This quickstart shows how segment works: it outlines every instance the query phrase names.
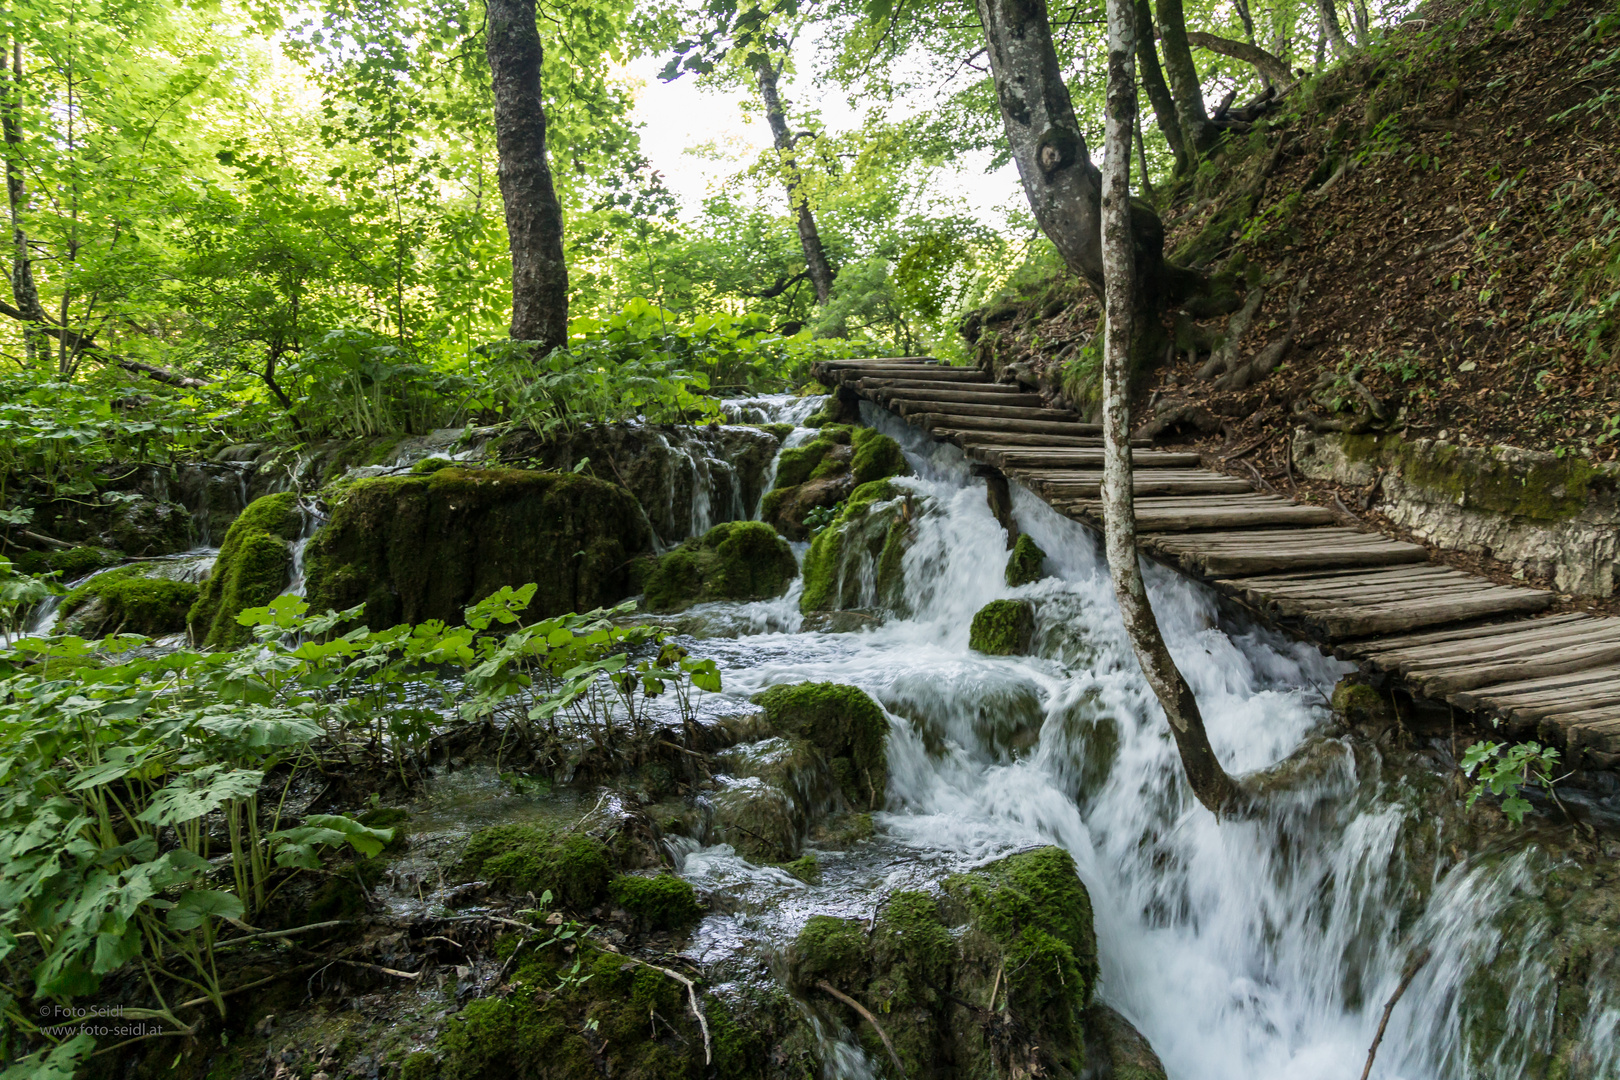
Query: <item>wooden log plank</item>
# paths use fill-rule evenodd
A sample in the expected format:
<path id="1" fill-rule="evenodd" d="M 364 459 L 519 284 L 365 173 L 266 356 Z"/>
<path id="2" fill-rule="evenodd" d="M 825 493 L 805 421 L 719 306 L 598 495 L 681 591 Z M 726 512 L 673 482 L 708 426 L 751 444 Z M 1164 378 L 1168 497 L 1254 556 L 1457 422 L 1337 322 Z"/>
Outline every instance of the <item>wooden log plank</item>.
<path id="1" fill-rule="evenodd" d="M 923 390 L 896 389 L 870 391 L 873 399 L 887 404 L 928 401 L 986 406 L 1000 406 L 1043 409 L 1042 397 L 1037 394 L 987 392 L 980 390 Z"/>
<path id="2" fill-rule="evenodd" d="M 1285 590 L 1297 587 L 1305 588 L 1318 587 L 1330 589 L 1342 586 L 1381 585 L 1399 582 L 1419 582 L 1444 577 L 1455 572 L 1448 567 L 1429 564 L 1420 564 L 1391 568 L 1367 570 L 1362 568 L 1341 569 L 1299 574 L 1270 574 L 1222 580 L 1219 584 L 1233 589 L 1263 591 Z"/>
<path id="3" fill-rule="evenodd" d="M 1102 448 L 1101 436 L 1072 436 L 986 431 L 961 431 L 948 428 L 935 428 L 932 433 L 936 437 L 947 437 L 959 440 L 965 452 L 976 458 L 989 451 L 1005 448 L 1052 448 L 1063 449 L 1086 448 Z M 1132 446 L 1151 447 L 1151 440 L 1137 439 L 1132 442 Z"/>
<path id="4" fill-rule="evenodd" d="M 877 357 L 840 360 L 829 360 L 819 361 L 812 365 L 813 369 L 830 370 L 862 369 L 877 367 L 930 365 L 941 366 L 936 358 L 928 357 Z M 981 369 L 963 367 L 956 370 L 970 370 L 977 371 Z"/>
<path id="5" fill-rule="evenodd" d="M 1456 628 L 1419 634 L 1401 635 L 1370 642 L 1347 645 L 1341 651 L 1344 655 L 1340 658 L 1363 657 L 1377 657 L 1389 654 L 1409 651 L 1462 640 L 1477 640 L 1488 637 L 1514 635 L 1526 632 L 1526 628 L 1544 629 L 1569 623 L 1593 620 L 1592 616 L 1582 613 L 1564 613 L 1534 619 L 1465 628 Z"/>
<path id="6" fill-rule="evenodd" d="M 1323 508 L 1286 505 L 1276 506 L 1235 507 L 1231 508 L 1206 507 L 1181 510 L 1141 510 L 1135 515 L 1138 528 L 1144 532 L 1180 532 L 1205 529 L 1223 529 L 1235 526 L 1253 526 L 1296 525 L 1304 523 L 1327 523 L 1333 520 L 1332 512 Z M 1094 516 L 1100 514 L 1099 504 L 1087 501 L 1083 509 L 1072 511 Z"/>
<path id="7" fill-rule="evenodd" d="M 1568 753 L 1572 755 L 1587 747 L 1606 753 L 1620 752 L 1620 710 L 1599 708 L 1571 714 L 1561 713 L 1550 714 L 1547 720 L 1563 730 Z"/>
<path id="8" fill-rule="evenodd" d="M 959 413 L 928 412 L 910 415 L 907 419 L 918 423 L 927 430 L 943 426 L 957 431 L 972 430 L 1000 430 L 1029 433 L 1043 433 L 1063 435 L 1101 435 L 1101 425 L 1067 422 L 978 416 Z"/>
<path id="9" fill-rule="evenodd" d="M 1439 585 L 1416 589 L 1394 588 L 1357 596 L 1343 596 L 1327 598 L 1309 597 L 1268 597 L 1262 594 L 1255 599 L 1256 606 L 1285 618 L 1317 618 L 1327 615 L 1344 615 L 1399 603 L 1415 604 L 1426 601 L 1436 601 L 1454 597 L 1465 597 L 1495 588 L 1487 581 L 1478 581 L 1466 587 L 1453 584 Z"/>
<path id="10" fill-rule="evenodd" d="M 1584 694 L 1514 705 L 1507 707 L 1493 704 L 1491 708 L 1521 722 L 1543 720 L 1570 713 L 1612 708 L 1620 708 L 1620 683 L 1615 683 L 1605 688 Z"/>
<path id="11" fill-rule="evenodd" d="M 1237 478 L 1183 478 L 1163 475 L 1155 470 L 1133 476 L 1133 492 L 1137 495 L 1184 495 L 1226 493 L 1240 493 L 1250 489 L 1247 483 Z M 1094 499 L 1101 496 L 1101 477 L 1094 480 L 1038 480 L 1033 481 L 1043 495 L 1053 499 Z"/>
<path id="12" fill-rule="evenodd" d="M 1575 689 L 1612 682 L 1620 686 L 1620 665 L 1609 665 L 1573 673 L 1538 676 L 1514 682 L 1502 683 L 1473 690 L 1453 692 L 1447 699 L 1462 708 L 1476 708 L 1488 703 L 1511 702 L 1549 693 L 1560 693 Z"/>
<path id="13" fill-rule="evenodd" d="M 1407 682 L 1429 696 L 1442 698 L 1453 693 L 1491 687 L 1541 674 L 1550 676 L 1577 673 L 1593 668 L 1620 663 L 1620 640 L 1549 649 L 1542 646 L 1529 656 L 1480 662 L 1470 665 L 1406 674 Z"/>
<path id="14" fill-rule="evenodd" d="M 924 373 L 915 378 L 865 376 L 860 378 L 852 386 L 858 391 L 869 391 L 875 394 L 892 391 L 903 390 L 984 393 L 1011 396 L 1023 395 L 1029 392 L 1017 385 L 992 382 L 986 374 L 977 380 L 948 379 L 934 380 L 927 378 Z"/>
<path id="15" fill-rule="evenodd" d="M 1278 597 L 1334 600 L 1344 597 L 1356 598 L 1385 593 L 1398 593 L 1402 590 L 1430 590 L 1454 586 L 1491 585 L 1488 580 L 1457 572 L 1452 572 L 1409 577 L 1400 577 L 1393 580 L 1380 580 L 1370 576 L 1332 584 L 1305 582 L 1292 585 L 1275 584 L 1253 587 L 1245 586 L 1245 591 Z"/>
<path id="16" fill-rule="evenodd" d="M 1620 644 L 1620 620 L 1591 620 L 1592 625 L 1581 623 L 1563 624 L 1547 629 L 1537 629 L 1527 621 L 1523 634 L 1495 635 L 1455 641 L 1395 655 L 1386 665 L 1406 675 L 1417 675 L 1478 664 L 1533 657 L 1563 648 L 1575 648 L 1594 645 Z"/>
<path id="17" fill-rule="evenodd" d="M 1101 468 L 1103 458 L 1102 449 L 1078 448 L 1054 450 L 1014 449 L 987 451 L 986 458 L 1005 469 L 1060 469 L 1090 466 Z M 1141 468 L 1181 468 L 1199 465 L 1199 455 L 1182 452 L 1154 451 L 1139 451 L 1133 448 L 1132 464 Z"/>
<path id="18" fill-rule="evenodd" d="M 1329 640 L 1405 631 L 1446 623 L 1543 610 L 1557 599 L 1553 593 L 1537 590 L 1494 587 L 1483 592 L 1451 599 L 1446 598 L 1380 605 L 1340 612 L 1324 613 L 1307 617 L 1306 623 Z"/>
<path id="19" fill-rule="evenodd" d="M 903 401 L 894 402 L 894 409 L 907 418 L 919 415 L 943 415 L 947 413 L 954 419 L 965 417 L 1072 424 L 1078 422 L 1078 415 L 1072 411 L 1051 409 L 1039 406 L 1029 407 L 993 404 L 977 404 L 929 400 Z"/>

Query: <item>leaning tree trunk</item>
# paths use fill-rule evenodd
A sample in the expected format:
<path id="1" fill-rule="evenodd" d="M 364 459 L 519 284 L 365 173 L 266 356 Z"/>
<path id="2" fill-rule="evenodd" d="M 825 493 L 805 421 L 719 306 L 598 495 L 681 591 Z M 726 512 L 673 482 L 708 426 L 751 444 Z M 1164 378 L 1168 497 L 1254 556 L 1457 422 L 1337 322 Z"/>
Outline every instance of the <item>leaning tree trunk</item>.
<path id="1" fill-rule="evenodd" d="M 796 162 L 791 156 L 795 143 L 786 123 L 785 112 L 779 95 L 777 71 L 767 56 L 756 55 L 752 62 L 775 146 L 786 174 L 785 180 L 789 201 L 796 211 L 797 225 L 809 277 L 814 287 L 818 305 L 825 305 L 830 297 L 834 274 L 825 252 L 814 217 L 806 198 L 800 194 L 801 184 Z"/>
<path id="2" fill-rule="evenodd" d="M 1351 49 L 1344 35 L 1338 16 L 1335 0 L 1318 0 L 1317 6 L 1323 35 L 1333 51 L 1334 56 L 1342 58 L 1350 53 Z"/>
<path id="3" fill-rule="evenodd" d="M 1171 90 L 1184 139 L 1195 156 L 1207 153 L 1220 141 L 1221 131 L 1208 117 L 1197 72 L 1188 41 L 1182 0 L 1156 0 L 1157 21 Z"/>
<path id="4" fill-rule="evenodd" d="M 492 73 L 499 176 L 513 265 L 511 337 L 516 340 L 537 342 L 541 352 L 566 344 L 568 283 L 564 258 L 562 215 L 547 158 L 546 119 L 541 93 L 542 46 L 537 30 L 534 0 L 487 0 L 488 21 L 486 51 Z"/>
<path id="5" fill-rule="evenodd" d="M 1133 64 L 1135 21 L 1132 0 L 1107 0 L 1108 68 L 1105 143 L 1101 181 L 1101 244 L 1105 297 L 1104 356 L 1104 462 L 1102 497 L 1107 560 L 1126 629 L 1143 672 L 1168 716 L 1188 781 L 1199 802 L 1218 815 L 1235 805 L 1239 792 L 1211 748 L 1194 695 L 1168 652 L 1145 589 L 1135 542 L 1132 464 L 1130 454 L 1130 364 L 1135 312 L 1135 253 L 1128 186 L 1131 140 L 1136 124 L 1136 97 Z"/>
<path id="6" fill-rule="evenodd" d="M 1156 121 L 1168 144 L 1175 162 L 1174 171 L 1178 176 L 1190 171 L 1194 164 L 1193 157 L 1187 150 L 1183 133 L 1176 113 L 1174 99 L 1166 82 L 1159 61 L 1152 31 L 1153 22 L 1149 0 L 1134 0 L 1138 26 L 1143 28 L 1137 43 L 1138 64 L 1142 83 L 1154 111 Z"/>

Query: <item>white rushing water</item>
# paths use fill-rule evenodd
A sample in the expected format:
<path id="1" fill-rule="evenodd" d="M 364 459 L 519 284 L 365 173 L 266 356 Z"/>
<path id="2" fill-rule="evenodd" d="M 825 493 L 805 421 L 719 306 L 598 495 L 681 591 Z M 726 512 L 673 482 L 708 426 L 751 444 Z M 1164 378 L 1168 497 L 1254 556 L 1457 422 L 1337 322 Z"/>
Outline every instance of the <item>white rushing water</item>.
<path id="1" fill-rule="evenodd" d="M 1048 579 L 1015 590 L 1004 584 L 1006 542 L 961 454 L 872 409 L 866 419 L 900 440 L 919 475 L 900 482 L 926 501 L 904 569 L 911 616 L 856 634 L 800 633 L 796 595 L 760 604 L 713 606 L 708 614 L 719 633 L 696 644 L 724 666 L 728 693 L 743 696 L 773 683 L 824 680 L 860 685 L 891 713 L 889 812 L 879 815 L 880 835 L 866 854 L 824 853 L 824 884 L 817 889 L 746 863 L 724 846 L 686 853 L 682 873 L 743 898 L 744 914 L 709 917 L 692 950 L 712 963 L 743 947 L 781 947 L 812 912 L 869 914 L 880 890 L 928 886 L 954 870 L 1035 843 L 1057 843 L 1073 854 L 1094 906 L 1103 970 L 1101 996 L 1145 1033 L 1173 1077 L 1183 1080 L 1303 1080 L 1359 1076 L 1383 1009 L 1411 953 L 1426 946 L 1434 955 L 1395 1010 L 1372 1075 L 1388 1080 L 1443 1080 L 1466 1075 L 1521 1077 L 1533 1046 L 1545 1046 L 1553 1023 L 1552 980 L 1527 941 L 1507 979 L 1513 991 L 1494 1045 L 1470 1045 L 1460 992 L 1470 973 L 1505 956 L 1493 919 L 1531 885 L 1531 852 L 1476 867 L 1443 862 L 1439 881 L 1416 880 L 1403 859 L 1402 831 L 1422 827 L 1371 751 L 1314 734 L 1328 719 L 1324 696 L 1347 666 L 1265 630 L 1222 628 L 1212 592 L 1165 570 L 1148 567 L 1150 593 L 1171 649 L 1198 698 L 1216 751 L 1234 774 L 1265 769 L 1308 747 L 1316 767 L 1295 769 L 1268 811 L 1256 820 L 1219 822 L 1189 794 L 1163 714 L 1132 657 L 1101 557 L 1090 534 L 1014 485 L 1016 519 L 1048 554 Z M 985 602 L 1012 595 L 1036 601 L 1042 658 L 992 658 L 968 650 L 969 623 Z M 1614 1075 L 1617 1008 L 1606 987 L 1592 989 L 1582 1039 L 1599 1075 Z M 840 1046 L 822 1065 L 828 1077 L 863 1076 L 868 1064 Z"/>

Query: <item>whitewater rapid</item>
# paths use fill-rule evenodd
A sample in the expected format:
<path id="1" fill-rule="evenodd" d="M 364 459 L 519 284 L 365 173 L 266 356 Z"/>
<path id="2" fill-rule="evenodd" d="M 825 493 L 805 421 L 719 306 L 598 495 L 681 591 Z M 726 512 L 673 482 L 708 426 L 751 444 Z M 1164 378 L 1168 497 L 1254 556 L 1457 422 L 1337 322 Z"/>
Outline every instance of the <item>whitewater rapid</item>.
<path id="1" fill-rule="evenodd" d="M 930 886 L 948 873 L 1032 844 L 1060 844 L 1073 855 L 1092 899 L 1102 965 L 1101 997 L 1141 1029 L 1177 1080 L 1305 1080 L 1359 1076 L 1381 1013 L 1411 953 L 1423 946 L 1434 952 L 1390 1021 L 1373 1074 L 1386 1080 L 1447 1080 L 1471 1072 L 1457 990 L 1470 970 L 1492 960 L 1501 946 L 1490 918 L 1527 884 L 1528 862 L 1521 854 L 1487 869 L 1457 868 L 1436 883 L 1412 881 L 1399 842 L 1414 810 L 1364 749 L 1325 736 L 1327 694 L 1347 666 L 1263 628 L 1222 625 L 1212 592 L 1160 567 L 1146 566 L 1151 597 L 1172 652 L 1198 698 L 1214 747 L 1233 774 L 1267 769 L 1308 747 L 1313 767 L 1293 774 L 1266 813 L 1251 821 L 1218 821 L 1190 796 L 1164 717 L 1130 651 L 1094 536 L 1014 484 L 1016 521 L 1047 552 L 1047 579 L 1014 590 L 1005 584 L 1006 538 L 959 449 L 934 442 L 881 411 L 865 405 L 865 420 L 899 440 L 917 475 L 900 481 L 924 508 L 903 565 L 910 616 L 855 634 L 801 633 L 796 589 L 780 601 L 710 607 L 706 615 L 729 636 L 691 643 L 723 664 L 728 696 L 740 698 L 775 683 L 825 679 L 860 686 L 890 713 L 888 812 L 876 816 L 880 835 L 863 854 L 824 853 L 821 887 L 799 884 L 778 871 L 751 867 L 725 848 L 686 851 L 682 873 L 741 898 L 743 912 L 706 919 L 690 951 L 711 964 L 747 948 L 780 948 L 815 911 L 867 915 L 883 891 Z M 1002 597 L 1030 598 L 1037 605 L 1037 658 L 989 658 L 968 649 L 969 623 L 983 604 Z M 1531 1043 L 1550 1029 L 1550 1004 L 1533 1001 L 1539 971 L 1521 971 L 1503 1044 L 1484 1049 L 1494 1077 L 1520 1077 Z M 1596 993 L 1586 1027 L 1599 1076 L 1614 1065 L 1616 1005 Z M 825 1055 L 824 1076 L 857 1080 L 871 1069 L 845 1038 Z M 1403 903 L 1432 883 L 1426 907 L 1403 926 Z"/>

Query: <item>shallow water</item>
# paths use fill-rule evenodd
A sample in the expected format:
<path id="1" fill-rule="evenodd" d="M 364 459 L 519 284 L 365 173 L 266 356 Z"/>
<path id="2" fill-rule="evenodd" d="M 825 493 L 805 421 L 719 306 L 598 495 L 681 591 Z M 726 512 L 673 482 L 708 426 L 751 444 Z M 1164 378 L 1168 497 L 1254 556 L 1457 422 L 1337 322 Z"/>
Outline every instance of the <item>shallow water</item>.
<path id="1" fill-rule="evenodd" d="M 1162 568 L 1147 566 L 1150 593 L 1172 652 L 1197 695 L 1215 748 L 1235 774 L 1273 766 L 1313 740 L 1328 765 L 1295 782 L 1259 820 L 1219 823 L 1190 797 L 1161 709 L 1138 673 L 1093 536 L 1014 485 L 1018 523 L 1048 552 L 1048 579 L 1015 590 L 1004 585 L 1006 542 L 959 450 L 937 444 L 869 406 L 866 420 L 901 440 L 918 475 L 902 481 L 919 499 L 918 538 L 904 560 L 910 615 L 855 634 L 802 633 L 795 592 L 775 602 L 704 605 L 672 624 L 694 636 L 688 647 L 721 663 L 729 696 L 739 699 L 773 683 L 826 679 L 861 686 L 891 714 L 889 809 L 876 817 L 880 835 L 849 853 L 821 852 L 822 885 L 809 887 L 774 869 L 753 867 L 725 847 L 682 851 L 681 872 L 696 884 L 735 897 L 738 910 L 706 919 L 689 948 L 693 956 L 739 978 L 760 977 L 760 958 L 783 947 L 814 912 L 868 916 L 881 895 L 897 887 L 924 888 L 958 870 L 1028 845 L 1056 842 L 1072 853 L 1093 901 L 1103 969 L 1101 996 L 1146 1034 L 1173 1077 L 1203 1080 L 1277 1080 L 1358 1075 L 1382 1011 L 1411 952 L 1426 946 L 1435 954 L 1396 1009 L 1373 1071 L 1375 1077 L 1438 1080 L 1468 1073 L 1472 1059 L 1492 1077 L 1520 1077 L 1529 1045 L 1545 1042 L 1550 1029 L 1549 978 L 1531 959 L 1519 964 L 1500 1046 L 1467 1046 L 1458 988 L 1471 971 L 1500 957 L 1499 913 L 1528 886 L 1528 852 L 1488 865 L 1450 867 L 1410 926 L 1399 915 L 1423 890 L 1401 857 L 1400 836 L 1417 814 L 1415 801 L 1366 754 L 1324 737 L 1326 693 L 1348 667 L 1262 628 L 1222 626 L 1212 593 Z M 1012 595 L 1036 601 L 1041 657 L 992 659 L 967 649 L 969 622 L 983 603 Z M 1585 1045 L 1602 1076 L 1615 1067 L 1616 998 L 1605 984 L 1592 988 Z M 824 1063 L 828 1076 L 869 1076 L 869 1062 L 831 1038 Z"/>

